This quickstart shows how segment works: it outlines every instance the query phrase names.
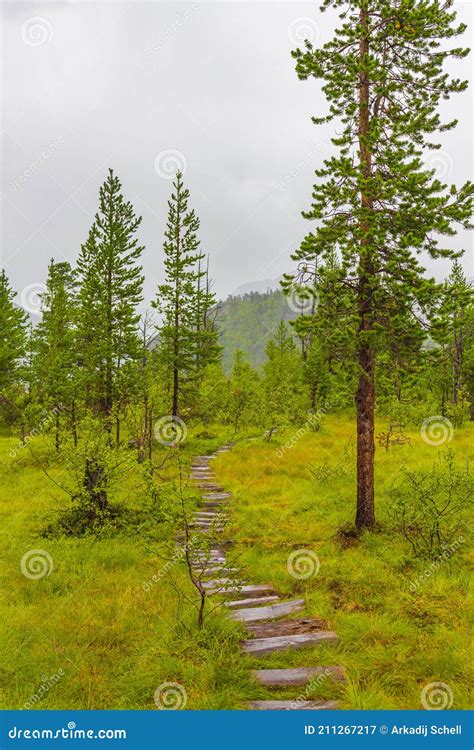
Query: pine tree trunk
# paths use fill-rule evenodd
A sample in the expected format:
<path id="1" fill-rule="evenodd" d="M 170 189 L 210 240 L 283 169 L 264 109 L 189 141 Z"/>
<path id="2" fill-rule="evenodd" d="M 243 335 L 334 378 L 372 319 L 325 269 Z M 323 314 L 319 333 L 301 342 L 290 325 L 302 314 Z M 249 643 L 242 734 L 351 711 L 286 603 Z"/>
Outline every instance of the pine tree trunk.
<path id="1" fill-rule="evenodd" d="M 73 439 L 73 443 L 75 448 L 77 448 L 78 440 L 77 433 L 76 412 L 75 401 L 73 398 L 71 405 L 71 428 Z"/>
<path id="2" fill-rule="evenodd" d="M 95 512 L 104 510 L 108 507 L 107 493 L 105 488 L 106 480 L 104 467 L 93 459 L 86 459 L 84 479 L 84 484 L 88 497 L 92 503 Z"/>
<path id="3" fill-rule="evenodd" d="M 173 391 L 172 412 L 172 416 L 178 416 L 178 404 L 179 382 L 179 375 L 178 368 L 174 366 L 173 371 Z"/>
<path id="4" fill-rule="evenodd" d="M 152 458 L 153 438 L 153 406 L 151 406 L 149 411 L 149 415 L 148 438 L 148 458 L 151 462 Z"/>
<path id="5" fill-rule="evenodd" d="M 374 497 L 374 456 L 375 452 L 374 435 L 374 415 L 375 399 L 374 376 L 374 352 L 370 346 L 365 345 L 359 349 L 359 364 L 362 371 L 360 375 L 356 398 L 357 414 L 357 499 L 356 524 L 357 528 L 361 528 L 373 526 L 375 522 Z"/>
<path id="6" fill-rule="evenodd" d="M 373 526 L 375 522 L 374 497 L 374 456 L 375 452 L 374 435 L 375 393 L 374 378 L 375 358 L 373 348 L 368 338 L 373 327 L 373 266 L 370 249 L 370 222 L 367 215 L 373 210 L 373 197 L 362 189 L 361 198 L 361 205 L 367 216 L 361 223 L 360 271 L 358 289 L 358 308 L 359 318 L 358 337 L 359 341 L 358 356 L 360 370 L 359 381 L 356 397 L 357 415 L 357 494 L 356 527 L 360 529 Z M 365 179 L 370 181 L 371 173 L 371 154 L 367 141 L 369 129 L 369 103 L 370 97 L 368 72 L 362 69 L 360 74 L 359 113 L 359 139 L 360 159 Z M 362 31 L 360 43 L 360 64 L 366 66 L 369 52 L 368 33 L 368 11 L 363 7 L 360 13 L 360 23 Z"/>
<path id="7" fill-rule="evenodd" d="M 59 452 L 60 446 L 60 423 L 59 410 L 57 405 L 55 405 L 55 448 L 57 452 Z"/>

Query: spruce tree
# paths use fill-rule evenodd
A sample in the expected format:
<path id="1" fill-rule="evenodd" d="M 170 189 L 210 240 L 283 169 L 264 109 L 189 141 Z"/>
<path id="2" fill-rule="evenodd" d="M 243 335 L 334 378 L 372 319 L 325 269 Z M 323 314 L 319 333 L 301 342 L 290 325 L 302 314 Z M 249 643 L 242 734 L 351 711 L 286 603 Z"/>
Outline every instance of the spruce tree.
<path id="1" fill-rule="evenodd" d="M 267 427 L 272 429 L 288 423 L 302 421 L 309 405 L 306 390 L 303 385 L 303 364 L 292 335 L 284 321 L 280 321 L 276 334 L 268 343 L 266 349 L 267 358 L 263 368 L 264 373 L 263 386 Z"/>
<path id="2" fill-rule="evenodd" d="M 448 58 L 464 58 L 469 50 L 458 47 L 447 49 L 450 40 L 465 31 L 465 24 L 455 25 L 455 13 L 450 10 L 451 3 L 429 0 L 323 0 L 322 9 L 337 8 L 343 21 L 331 40 L 317 50 L 307 41 L 305 49 L 293 51 L 299 79 L 320 78 L 329 104 L 329 115 L 313 118 L 316 125 L 337 119 L 338 135 L 331 140 L 339 152 L 324 161 L 324 166 L 316 171 L 318 181 L 313 190 L 311 208 L 304 215 L 316 225 L 294 257 L 299 261 L 323 257 L 337 247 L 342 260 L 339 277 L 335 282 L 335 294 L 344 290 L 351 292 L 358 367 L 358 382 L 355 397 L 357 412 L 357 528 L 371 527 L 375 522 L 374 493 L 374 458 L 375 364 L 388 307 L 399 300 L 403 310 L 423 311 L 432 303 L 435 283 L 427 279 L 416 255 L 422 252 L 433 258 L 452 256 L 452 250 L 440 244 L 440 237 L 455 234 L 455 225 L 468 226 L 473 191 L 471 182 L 458 189 L 444 185 L 422 161 L 427 150 L 440 147 L 430 140 L 435 133 L 455 128 L 456 119 L 443 123 L 437 111 L 439 101 L 466 89 L 467 82 L 449 78 L 443 67 Z"/>
<path id="3" fill-rule="evenodd" d="M 113 413 L 127 399 L 130 385 L 127 375 L 127 366 L 141 358 L 138 305 L 142 299 L 143 276 L 139 261 L 143 248 L 138 242 L 136 234 L 141 222 L 141 217 L 136 217 L 131 203 L 124 200 L 119 179 L 109 169 L 109 175 L 100 189 L 99 208 L 87 240 L 82 247 L 77 266 L 78 297 L 77 328 L 77 352 L 81 367 L 82 381 L 87 404 L 104 419 L 108 430 L 111 430 Z M 118 416 L 115 412 L 116 424 L 119 425 Z"/>
<path id="4" fill-rule="evenodd" d="M 202 323 L 202 312 L 206 309 L 208 297 L 199 287 L 205 275 L 201 267 L 204 256 L 199 249 L 199 240 L 197 234 L 200 224 L 194 209 L 188 210 L 189 191 L 183 184 L 182 173 L 178 171 L 173 186 L 173 191 L 168 202 L 168 218 L 165 234 L 164 251 L 165 283 L 158 286 L 156 301 L 152 304 L 162 316 L 162 321 L 158 327 L 160 352 L 167 365 L 170 374 L 171 408 L 171 416 L 177 416 L 180 410 L 182 390 L 193 386 L 195 382 L 198 344 L 202 340 L 202 329 L 197 330 L 196 305 L 198 298 L 200 303 L 199 318 Z"/>
<path id="5" fill-rule="evenodd" d="M 198 269 L 195 293 L 194 314 L 195 320 L 194 324 L 196 339 L 196 347 L 195 360 L 197 376 L 200 385 L 207 367 L 219 361 L 222 349 L 219 343 L 219 333 L 217 325 L 217 318 L 218 310 L 216 297 L 212 289 L 212 284 L 209 274 L 209 259 L 208 257 L 205 271 L 203 273 L 201 261 L 198 261 Z"/>
<path id="6" fill-rule="evenodd" d="M 233 425 L 235 435 L 245 426 L 261 424 L 263 417 L 263 408 L 260 379 L 257 373 L 252 367 L 241 350 L 236 350 L 234 354 L 232 371 L 229 385 L 228 398 L 225 419 Z"/>
<path id="7" fill-rule="evenodd" d="M 61 414 L 69 414 L 74 442 L 77 443 L 76 419 L 76 405 L 77 377 L 75 349 L 73 290 L 73 274 L 69 263 L 65 262 L 56 263 L 52 259 L 49 266 L 45 293 L 42 300 L 42 319 L 35 329 L 33 338 L 34 352 L 33 364 L 35 397 L 45 406 L 55 414 L 55 448 L 59 450 Z"/>
<path id="8" fill-rule="evenodd" d="M 468 390 L 467 383 L 469 378 L 466 360 L 466 349 L 473 336 L 472 325 L 472 316 L 468 315 L 472 310 L 474 297 L 473 290 L 467 280 L 459 261 L 455 260 L 450 274 L 443 285 L 440 303 L 433 320 L 433 338 L 441 348 L 439 359 L 441 365 L 446 373 L 445 381 L 446 395 L 452 405 L 457 406 L 462 389 Z"/>
<path id="9" fill-rule="evenodd" d="M 18 381 L 23 358 L 26 353 L 27 327 L 27 314 L 19 307 L 14 304 L 15 293 L 12 289 L 3 268 L 0 277 L 0 392 L 4 400 L 8 399 L 7 392 L 8 388 Z"/>

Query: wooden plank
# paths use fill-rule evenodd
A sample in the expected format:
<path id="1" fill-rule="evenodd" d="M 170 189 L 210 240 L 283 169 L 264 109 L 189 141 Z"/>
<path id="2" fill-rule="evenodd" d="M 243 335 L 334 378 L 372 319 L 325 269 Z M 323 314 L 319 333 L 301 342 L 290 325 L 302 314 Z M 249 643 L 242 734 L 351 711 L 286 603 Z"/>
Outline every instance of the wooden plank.
<path id="1" fill-rule="evenodd" d="M 219 493 L 223 491 L 223 486 L 213 482 L 203 482 L 198 480 L 200 479 L 195 477 L 197 487 L 200 491 L 205 492 L 214 492 Z"/>
<path id="2" fill-rule="evenodd" d="M 257 656 L 280 651 L 291 650 L 327 642 L 337 641 L 337 637 L 335 633 L 331 631 L 321 631 L 318 633 L 312 633 L 293 635 L 247 640 L 242 642 L 242 647 L 245 653 L 252 654 Z"/>
<path id="3" fill-rule="evenodd" d="M 345 680 L 345 673 L 343 667 L 339 666 L 320 666 L 316 667 L 311 667 L 280 669 L 273 669 L 253 670 L 252 674 L 257 681 L 262 685 L 268 687 L 302 686 L 313 681 L 323 681 L 327 678 L 334 680 Z"/>
<path id="4" fill-rule="evenodd" d="M 238 579 L 234 578 L 219 578 L 221 579 L 216 579 L 203 582 L 203 588 L 210 589 L 220 589 L 224 587 L 232 585 L 236 588 L 239 583 Z"/>
<path id="5" fill-rule="evenodd" d="M 231 497 L 231 493 L 225 492 L 221 492 L 223 493 L 215 493 L 205 494 L 202 496 L 204 500 L 218 500 L 225 499 Z"/>
<path id="6" fill-rule="evenodd" d="M 248 704 L 250 709 L 257 710 L 333 710 L 337 708 L 338 703 L 334 701 L 315 701 L 293 700 L 263 700 L 261 701 L 253 701 Z"/>
<path id="7" fill-rule="evenodd" d="M 202 570 L 196 569 L 202 576 L 212 576 L 217 574 L 238 572 L 238 568 L 213 567 Z"/>
<path id="8" fill-rule="evenodd" d="M 278 603 L 270 606 L 250 609 L 244 609 L 231 613 L 230 617 L 238 621 L 245 622 L 255 622 L 261 620 L 266 620 L 285 616 L 300 611 L 304 608 L 304 599 L 298 599 Z"/>
<path id="9" fill-rule="evenodd" d="M 277 594 L 272 595 L 255 597 L 251 597 L 234 601 L 224 603 L 228 608 L 235 609 L 250 607 L 257 607 L 263 603 L 268 604 L 279 601 L 281 598 Z M 233 594 L 236 593 L 235 589 L 225 592 Z"/>
<path id="10" fill-rule="evenodd" d="M 320 618 L 301 618 L 299 619 L 290 619 L 268 622 L 248 624 L 248 630 L 258 638 L 313 632 L 317 632 L 328 629 L 325 621 Z"/>

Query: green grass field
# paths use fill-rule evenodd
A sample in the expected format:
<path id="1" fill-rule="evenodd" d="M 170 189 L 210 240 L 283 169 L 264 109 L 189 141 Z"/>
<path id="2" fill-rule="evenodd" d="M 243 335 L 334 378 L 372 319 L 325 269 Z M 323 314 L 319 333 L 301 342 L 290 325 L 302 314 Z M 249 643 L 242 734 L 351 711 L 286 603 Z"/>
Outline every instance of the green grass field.
<path id="1" fill-rule="evenodd" d="M 252 583 L 272 583 L 281 594 L 304 596 L 307 603 L 305 615 L 322 617 L 339 636 L 339 643 L 261 659 L 241 656 L 238 643 L 244 632 L 217 610 L 197 632 L 194 609 L 180 602 L 180 592 L 191 593 L 184 566 L 177 564 L 155 584 L 152 579 L 165 565 L 165 542 L 174 537 L 173 525 L 148 513 L 147 522 L 80 538 L 43 537 L 41 531 L 69 501 L 39 468 L 27 448 L 20 450 L 12 461 L 8 452 L 18 444 L 15 437 L 0 438 L 1 502 L 4 562 L 2 569 L 2 708 L 81 709 L 155 709 L 153 694 L 166 680 L 184 685 L 189 709 L 229 709 L 242 707 L 248 699 L 271 697 L 270 692 L 251 683 L 250 668 L 264 666 L 310 666 L 340 664 L 347 668 L 348 684 L 334 685 L 328 679 L 312 691 L 311 696 L 338 698 L 343 709 L 420 708 L 420 692 L 425 684 L 439 680 L 448 684 L 454 693 L 453 709 L 469 707 L 470 657 L 468 541 L 413 593 L 409 586 L 429 563 L 413 559 L 407 540 L 391 531 L 385 509 L 387 490 L 402 467 L 429 467 L 441 452 L 452 449 L 456 460 L 474 459 L 474 424 L 455 431 L 452 442 L 439 448 L 423 443 L 418 432 L 411 433 L 411 445 L 377 451 L 377 506 L 380 528 L 357 539 L 338 532 L 353 520 L 355 486 L 353 425 L 347 418 L 327 417 L 319 432 L 305 432 L 297 440 L 290 429 L 268 443 L 259 438 L 238 440 L 233 451 L 218 458 L 213 465 L 222 484 L 234 493 L 230 534 L 235 543 L 228 557 L 243 567 Z M 288 554 L 299 549 L 311 549 L 320 559 L 319 573 L 305 580 L 294 579 L 287 570 Z M 192 429 L 183 456 L 210 452 L 231 437 L 220 428 L 206 428 L 207 435 Z M 24 576 L 20 565 L 24 554 L 34 549 L 44 550 L 53 562 L 49 574 L 37 579 Z M 140 509 L 141 497 L 131 482 L 121 487 L 118 500 L 132 510 Z M 60 482 L 62 468 L 52 458 L 48 474 Z M 164 483 L 172 479 L 175 468 L 169 463 L 160 475 Z M 46 451 L 39 436 L 33 443 L 36 454 Z"/>

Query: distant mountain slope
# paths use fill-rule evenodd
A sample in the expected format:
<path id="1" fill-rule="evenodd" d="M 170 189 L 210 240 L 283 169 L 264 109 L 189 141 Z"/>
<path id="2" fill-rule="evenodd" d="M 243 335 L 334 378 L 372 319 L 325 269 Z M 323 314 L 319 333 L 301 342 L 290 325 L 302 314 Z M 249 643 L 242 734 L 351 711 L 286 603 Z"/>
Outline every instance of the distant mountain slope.
<path id="1" fill-rule="evenodd" d="M 231 296 L 219 303 L 219 310 L 217 322 L 221 333 L 221 343 L 224 348 L 223 355 L 223 365 L 226 372 L 231 368 L 234 352 L 238 349 L 242 349 L 247 355 L 252 365 L 257 366 L 263 363 L 265 356 L 265 348 L 268 341 L 275 333 L 280 321 L 293 319 L 298 316 L 289 306 L 286 298 L 280 290 L 270 290 L 262 293 L 254 291 L 237 296 Z"/>

